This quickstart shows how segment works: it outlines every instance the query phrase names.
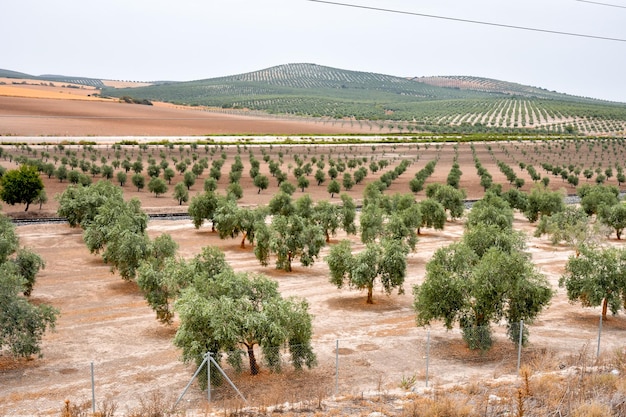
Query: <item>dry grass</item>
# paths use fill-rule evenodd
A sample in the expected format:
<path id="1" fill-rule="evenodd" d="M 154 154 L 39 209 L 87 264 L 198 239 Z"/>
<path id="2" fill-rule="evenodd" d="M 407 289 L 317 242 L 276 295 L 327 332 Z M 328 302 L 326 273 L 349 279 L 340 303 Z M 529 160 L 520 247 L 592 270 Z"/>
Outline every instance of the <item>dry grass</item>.
<path id="1" fill-rule="evenodd" d="M 250 399 L 247 404 L 240 400 L 219 399 L 212 404 L 213 408 L 193 411 L 172 411 L 174 401 L 158 392 L 154 392 L 141 399 L 139 406 L 123 414 L 132 417 L 163 417 L 175 415 L 238 416 L 279 416 L 302 417 L 357 416 L 440 417 L 493 417 L 503 415 L 521 417 L 528 416 L 595 417 L 626 416 L 626 381 L 622 376 L 625 355 L 623 349 L 605 358 L 601 363 L 589 364 L 584 362 L 587 357 L 584 347 L 578 357 L 579 361 L 574 365 L 558 371 L 543 372 L 529 365 L 522 366 L 518 379 L 489 384 L 478 381 L 462 386 L 437 387 L 418 393 L 402 391 L 388 392 L 382 389 L 376 392 L 361 393 L 337 398 L 331 398 L 329 390 L 320 388 L 320 380 L 297 379 L 297 375 L 270 375 L 255 383 L 263 387 L 262 394 Z M 67 399 L 61 410 L 60 417 L 91 417 L 91 403 L 87 401 L 72 402 Z M 110 399 L 97 405 L 96 417 L 112 417 L 117 414 L 117 404 Z M 219 398 L 221 388 L 215 392 Z"/>

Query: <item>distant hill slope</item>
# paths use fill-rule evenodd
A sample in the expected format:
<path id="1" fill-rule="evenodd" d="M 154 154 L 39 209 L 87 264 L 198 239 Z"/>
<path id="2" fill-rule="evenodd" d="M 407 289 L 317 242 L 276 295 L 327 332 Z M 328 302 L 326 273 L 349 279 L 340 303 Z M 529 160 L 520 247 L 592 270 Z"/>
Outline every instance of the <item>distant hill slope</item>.
<path id="1" fill-rule="evenodd" d="M 37 76 L 14 71 L 4 69 L 0 69 L 0 77 L 22 79 L 29 79 L 53 82 L 67 83 L 91 86 L 102 89 L 105 86 L 101 79 L 59 75 L 51 75 L 49 74 Z"/>
<path id="2" fill-rule="evenodd" d="M 415 77 L 410 79 L 413 80 L 435 86 L 448 88 L 486 92 L 505 94 L 531 98 L 559 99 L 564 100 L 582 101 L 586 102 L 590 100 L 594 102 L 602 102 L 602 100 L 572 96 L 552 91 L 542 88 L 529 86 L 515 83 L 486 78 L 471 76 L 433 76 L 429 77 Z"/>
<path id="3" fill-rule="evenodd" d="M 312 64 L 286 64 L 244 74 L 188 82 L 170 83 L 132 89 L 104 89 L 103 94 L 116 97 L 129 96 L 139 99 L 234 109 L 252 110 L 275 114 L 320 118 L 328 118 L 366 122 L 379 127 L 383 124 L 393 124 L 401 130 L 439 132 L 510 132 L 526 129 L 544 133 L 580 133 L 603 135 L 625 134 L 626 128 L 626 104 L 615 103 L 563 94 L 529 86 L 477 77 L 439 77 L 405 78 L 373 73 L 344 70 Z"/>

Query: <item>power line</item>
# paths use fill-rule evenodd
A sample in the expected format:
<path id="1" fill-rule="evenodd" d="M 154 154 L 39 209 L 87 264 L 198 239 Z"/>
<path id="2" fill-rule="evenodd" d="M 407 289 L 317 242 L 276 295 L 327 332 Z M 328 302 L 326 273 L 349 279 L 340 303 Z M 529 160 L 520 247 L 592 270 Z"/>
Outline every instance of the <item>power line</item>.
<path id="1" fill-rule="evenodd" d="M 353 4 L 321 0 L 304 0 L 311 2 L 327 4 L 337 6 L 342 6 L 360 9 L 399 14 L 424 17 L 445 20 L 468 23 L 522 30 L 546 33 L 578 37 L 605 40 L 621 42 L 626 42 L 626 39 L 619 38 L 615 38 L 560 31 L 512 25 L 466 19 L 420 13 L 389 9 Z"/>
<path id="2" fill-rule="evenodd" d="M 575 0 L 581 2 L 594 4 L 604 6 L 610 7 L 621 8 L 626 9 L 626 6 L 612 4 L 599 2 L 584 0 Z"/>

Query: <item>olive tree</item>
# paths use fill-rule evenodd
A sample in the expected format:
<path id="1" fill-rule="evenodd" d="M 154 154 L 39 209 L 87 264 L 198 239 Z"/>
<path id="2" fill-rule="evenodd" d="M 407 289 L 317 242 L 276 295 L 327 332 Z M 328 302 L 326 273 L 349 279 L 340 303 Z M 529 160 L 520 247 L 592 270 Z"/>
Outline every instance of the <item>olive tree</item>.
<path id="1" fill-rule="evenodd" d="M 150 241 L 146 232 L 148 217 L 141 209 L 140 203 L 136 198 L 127 202 L 110 200 L 100 207 L 93 221 L 86 228 L 83 235 L 83 239 L 91 253 L 102 253 L 102 257 L 105 263 L 111 264 L 111 272 L 119 271 L 122 278 L 126 280 L 131 280 L 135 278 L 136 270 L 141 260 L 148 256 Z"/>
<path id="2" fill-rule="evenodd" d="M 174 344 L 182 350 L 182 357 L 185 362 L 194 361 L 199 366 L 207 352 L 211 352 L 218 362 L 226 355 L 227 362 L 237 370 L 242 370 L 244 356 L 248 359 L 250 373 L 255 376 L 260 370 L 260 363 L 254 350 L 255 346 L 260 346 L 267 366 L 272 372 L 280 372 L 282 367 L 280 351 L 283 346 L 288 346 L 292 365 L 297 369 L 313 367 L 316 363 L 316 358 L 311 346 L 312 328 L 312 317 L 308 311 L 308 305 L 306 301 L 294 298 L 283 298 L 278 290 L 278 283 L 261 275 L 253 276 L 226 269 L 209 280 L 197 281 L 181 291 L 180 297 L 175 303 L 175 309 L 180 318 L 180 324 L 174 339 Z M 206 372 L 199 372 L 201 385 L 207 386 Z"/>
<path id="3" fill-rule="evenodd" d="M 385 239 L 381 243 L 373 242 L 367 244 L 365 250 L 353 256 L 350 241 L 344 240 L 331 248 L 329 255 L 325 258 L 331 273 L 330 282 L 339 288 L 346 286 L 360 290 L 367 290 L 367 304 L 373 304 L 373 290 L 376 279 L 380 281 L 383 291 L 389 295 L 397 287 L 399 295 L 404 293 L 403 285 L 406 275 L 406 258 L 409 248 L 405 243 L 397 239 Z"/>
<path id="4" fill-rule="evenodd" d="M 538 223 L 533 236 L 538 237 L 545 234 L 549 235 L 551 243 L 554 245 L 563 242 L 574 249 L 578 255 L 581 247 L 584 246 L 594 245 L 600 242 L 608 233 L 600 223 L 594 222 L 585 212 L 583 208 L 568 206 L 562 211 L 553 214 L 549 216 L 543 216 Z"/>
<path id="5" fill-rule="evenodd" d="M 611 228 L 616 234 L 617 239 L 621 240 L 622 233 L 626 226 L 626 205 L 622 203 L 618 203 L 611 206 L 605 206 L 601 209 L 598 217 L 601 223 Z"/>
<path id="6" fill-rule="evenodd" d="M 158 198 L 158 196 L 166 193 L 168 188 L 166 183 L 163 179 L 156 177 L 154 177 L 149 181 L 148 186 L 149 191 L 154 193 L 156 198 Z"/>
<path id="7" fill-rule="evenodd" d="M 189 205 L 188 212 L 192 219 L 195 228 L 199 229 L 206 219 L 212 221 L 212 231 L 215 231 L 215 224 L 213 220 L 218 203 L 218 197 L 214 192 L 208 191 L 193 197 Z"/>
<path id="8" fill-rule="evenodd" d="M 20 294 L 29 295 L 32 290 L 37 272 L 43 267 L 44 263 L 39 256 L 25 249 L 19 249 L 19 239 L 11 222 L 4 216 L 0 216 L 0 307 L 0 352 L 7 348 L 13 356 L 26 357 L 41 353 L 41 340 L 46 330 L 54 327 L 59 311 L 45 304 L 33 304 Z"/>
<path id="9" fill-rule="evenodd" d="M 536 222 L 541 216 L 548 216 L 561 211 L 565 208 L 564 195 L 564 191 L 552 191 L 542 185 L 535 185 L 527 196 L 527 202 L 524 214 L 530 222 Z"/>
<path id="10" fill-rule="evenodd" d="M 271 225 L 267 226 L 263 223 L 258 223 L 256 230 L 256 240 L 255 255 L 262 265 L 267 266 L 272 253 L 276 256 L 276 268 L 291 272 L 292 268 L 292 262 L 298 258 L 303 266 L 311 266 L 318 256 L 321 249 L 325 244 L 325 235 L 321 226 L 310 219 L 295 212 L 288 215 L 277 214 L 273 216 Z"/>
<path id="11" fill-rule="evenodd" d="M 602 207 L 609 207 L 619 203 L 619 190 L 616 186 L 593 185 L 585 184 L 577 188 L 577 195 L 581 198 L 580 205 L 588 215 L 599 214 Z"/>
<path id="12" fill-rule="evenodd" d="M 79 226 L 85 229 L 87 225 L 93 221 L 100 207 L 110 200 L 122 202 L 123 198 L 122 190 L 110 182 L 105 180 L 101 180 L 94 184 L 88 186 L 76 185 L 71 185 L 62 193 L 55 197 L 59 203 L 59 207 L 57 211 L 59 216 L 66 218 L 71 227 L 75 227 Z"/>
<path id="13" fill-rule="evenodd" d="M 509 338 L 516 343 L 519 338 L 519 320 L 531 322 L 549 302 L 552 296 L 552 291 L 545 277 L 536 270 L 528 254 L 523 251 L 524 241 L 521 233 L 515 233 L 509 228 L 502 229 L 496 224 L 477 224 L 466 230 L 462 241 L 437 250 L 426 266 L 426 276 L 423 284 L 413 287 L 417 326 L 425 326 L 436 320 L 442 320 L 449 330 L 458 322 L 463 333 L 463 337 L 471 349 L 489 349 L 492 344 L 490 324 L 506 320 Z M 524 328 L 523 341 L 527 340 L 527 328 Z"/>
<path id="14" fill-rule="evenodd" d="M 436 183 L 431 183 L 426 188 L 426 196 L 440 203 L 449 214 L 452 220 L 462 217 L 465 209 L 464 202 L 466 195 L 465 191 L 457 189 L 449 185 L 444 185 Z"/>
<path id="15" fill-rule="evenodd" d="M 220 199 L 214 215 L 217 230 L 221 239 L 237 237 L 240 233 L 242 235 L 240 247 L 245 249 L 245 243 L 246 239 L 252 244 L 255 239 L 255 230 L 260 225 L 265 223 L 265 219 L 268 211 L 267 207 L 263 206 L 255 208 L 239 207 L 234 199 Z"/>
<path id="16" fill-rule="evenodd" d="M 419 202 L 419 207 L 421 215 L 421 221 L 417 230 L 418 234 L 421 234 L 421 229 L 425 227 L 432 228 L 436 230 L 442 230 L 444 229 L 447 217 L 444 207 L 434 199 L 428 198 Z"/>
<path id="17" fill-rule="evenodd" d="M 24 164 L 19 169 L 6 171 L 0 178 L 0 199 L 5 202 L 11 205 L 20 204 L 26 204 L 24 211 L 28 211 L 29 206 L 37 197 L 39 193 L 44 187 L 43 183 L 36 167 L 31 165 Z"/>
<path id="18" fill-rule="evenodd" d="M 352 199 L 346 194 L 341 194 L 342 205 L 334 204 L 324 200 L 318 202 L 314 208 L 313 220 L 320 225 L 326 237 L 326 243 L 330 242 L 331 235 L 335 236 L 338 229 L 341 228 L 348 234 L 356 234 L 356 228 L 355 222 L 356 212 L 356 208 Z"/>
<path id="19" fill-rule="evenodd" d="M 174 188 L 173 198 L 179 202 L 179 205 L 182 205 L 183 202 L 187 202 L 189 199 L 189 192 L 185 186 L 184 183 L 180 182 L 180 183 L 176 184 Z"/>
<path id="20" fill-rule="evenodd" d="M 626 295 L 626 250 L 619 248 L 595 248 L 584 246 L 580 250 L 580 255 L 570 257 L 565 267 L 565 274 L 559 279 L 559 286 L 566 288 L 568 299 L 573 302 L 579 300 L 584 307 L 591 307 L 602 306 L 602 318 L 606 319 L 608 308 L 615 315 L 623 305 Z"/>

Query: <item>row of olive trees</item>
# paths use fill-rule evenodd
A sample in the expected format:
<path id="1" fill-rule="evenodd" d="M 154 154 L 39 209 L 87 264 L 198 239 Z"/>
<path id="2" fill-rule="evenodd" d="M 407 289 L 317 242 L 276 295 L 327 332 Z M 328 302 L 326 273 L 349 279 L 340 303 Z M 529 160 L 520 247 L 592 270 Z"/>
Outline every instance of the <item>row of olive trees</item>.
<path id="1" fill-rule="evenodd" d="M 146 233 L 147 217 L 141 210 L 136 200 L 124 201 L 120 189 L 106 180 L 90 186 L 71 186 L 59 196 L 59 215 L 66 217 L 71 226 L 84 228 L 83 238 L 91 252 L 101 252 L 104 260 L 126 280 L 136 280 L 150 306 L 155 310 L 158 320 L 171 324 L 174 308 L 179 312 L 181 323 L 175 338 L 175 344 L 183 349 L 183 359 L 201 364 L 205 353 L 211 352 L 220 357 L 222 352 L 228 352 L 228 362 L 240 369 L 242 354 L 248 355 L 251 373 L 256 374 L 259 368 L 253 349 L 257 344 L 262 347 L 266 361 L 272 370 L 280 371 L 279 348 L 286 342 L 292 347 L 291 354 L 294 366 L 298 368 L 315 365 L 315 357 L 309 344 L 312 331 L 308 306 L 303 300 L 283 299 L 278 292 L 276 283 L 264 277 L 235 273 L 227 264 L 222 253 L 216 249 L 206 248 L 190 262 L 176 257 L 177 244 L 166 233 L 150 241 Z M 224 199 L 232 209 L 233 199 Z"/>
<path id="2" fill-rule="evenodd" d="M 12 356 L 25 357 L 41 353 L 41 340 L 46 330 L 54 328 L 59 311 L 46 304 L 33 304 L 26 299 L 32 292 L 38 272 L 45 267 L 45 262 L 39 255 L 25 248 L 20 247 L 19 240 L 13 225 L 7 217 L 0 214 L 0 352 L 7 348 Z"/>

